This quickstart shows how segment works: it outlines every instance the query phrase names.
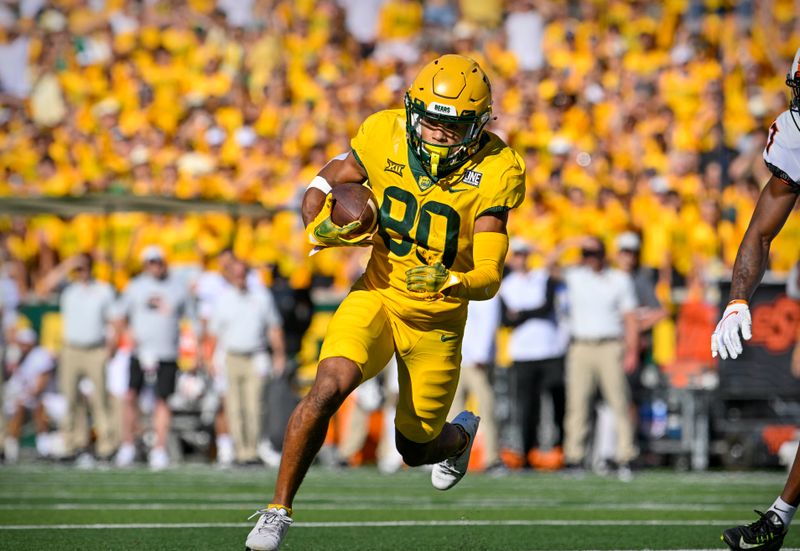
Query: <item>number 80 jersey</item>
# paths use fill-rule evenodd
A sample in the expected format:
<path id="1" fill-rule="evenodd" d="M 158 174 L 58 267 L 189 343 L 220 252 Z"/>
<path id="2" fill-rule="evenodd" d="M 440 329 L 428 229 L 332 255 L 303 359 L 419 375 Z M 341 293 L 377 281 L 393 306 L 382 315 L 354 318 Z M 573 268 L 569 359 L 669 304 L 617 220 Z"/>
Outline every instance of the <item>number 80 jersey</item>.
<path id="1" fill-rule="evenodd" d="M 453 271 L 466 272 L 473 268 L 472 245 L 475 219 L 482 215 L 514 209 L 522 203 L 525 195 L 525 169 L 523 159 L 497 136 L 489 132 L 484 132 L 479 150 L 463 165 L 443 178 L 432 180 L 409 149 L 406 136 L 405 111 L 397 109 L 377 112 L 365 120 L 351 143 L 353 154 L 366 171 L 379 205 L 379 223 L 372 254 L 363 279 L 364 286 L 382 293 L 386 308 L 410 322 L 443 321 L 462 318 L 466 315 L 466 300 L 449 297 L 433 302 L 421 300 L 417 295 L 406 290 L 405 270 L 427 263 L 425 258 L 434 258 Z"/>

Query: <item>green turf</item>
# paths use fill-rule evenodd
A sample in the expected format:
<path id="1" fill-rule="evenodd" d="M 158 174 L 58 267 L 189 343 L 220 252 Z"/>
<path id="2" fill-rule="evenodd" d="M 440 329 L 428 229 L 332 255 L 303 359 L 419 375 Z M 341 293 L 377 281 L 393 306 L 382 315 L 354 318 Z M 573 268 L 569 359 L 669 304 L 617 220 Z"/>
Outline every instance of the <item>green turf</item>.
<path id="1" fill-rule="evenodd" d="M 556 474 L 514 474 L 496 478 L 473 473 L 450 492 L 439 492 L 430 487 L 429 474 L 416 469 L 385 477 L 370 469 L 336 472 L 316 468 L 310 473 L 295 503 L 295 526 L 290 529 L 284 550 L 424 550 L 447 551 L 635 549 L 722 549 L 718 534 L 727 526 L 754 519 L 752 508 L 767 508 L 783 485 L 784 473 L 678 474 L 668 471 L 642 472 L 629 484 L 593 475 L 578 479 Z M 251 522 L 246 518 L 271 495 L 275 472 L 255 469 L 228 471 L 193 465 L 162 473 L 135 470 L 79 471 L 67 467 L 43 466 L 0 467 L 0 550 L 241 550 Z M 147 526 L 135 527 L 76 528 L 72 525 L 193 524 L 176 528 Z M 800 546 L 800 535 L 790 534 L 783 549 Z M 396 526 L 386 524 L 404 521 L 429 524 Z M 322 526 L 318 523 L 356 523 L 349 526 Z M 9 529 L 32 525 L 40 527 L 31 529 Z M 371 521 L 384 525 L 360 526 Z"/>

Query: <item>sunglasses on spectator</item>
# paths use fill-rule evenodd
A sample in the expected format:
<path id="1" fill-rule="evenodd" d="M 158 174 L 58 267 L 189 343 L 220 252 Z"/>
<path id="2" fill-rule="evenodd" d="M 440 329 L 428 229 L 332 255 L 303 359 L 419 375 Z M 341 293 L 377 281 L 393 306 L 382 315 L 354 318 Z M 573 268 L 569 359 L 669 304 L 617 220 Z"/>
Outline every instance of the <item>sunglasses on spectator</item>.
<path id="1" fill-rule="evenodd" d="M 596 249 L 585 249 L 585 248 L 581 250 L 581 254 L 583 258 L 602 258 L 604 255 L 603 251 Z"/>

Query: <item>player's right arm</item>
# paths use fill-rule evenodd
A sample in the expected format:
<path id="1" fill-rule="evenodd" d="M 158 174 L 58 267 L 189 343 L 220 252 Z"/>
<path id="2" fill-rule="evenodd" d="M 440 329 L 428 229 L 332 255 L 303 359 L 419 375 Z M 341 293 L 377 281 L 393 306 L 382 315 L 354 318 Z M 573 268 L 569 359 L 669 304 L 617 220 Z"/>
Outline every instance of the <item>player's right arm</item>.
<path id="1" fill-rule="evenodd" d="M 761 193 L 749 225 L 737 254 L 734 266 L 730 299 L 748 301 L 765 272 L 771 243 L 785 223 L 795 204 L 798 195 L 789 184 L 776 176 L 772 176 Z"/>
<path id="2" fill-rule="evenodd" d="M 300 210 L 308 237 L 309 242 L 316 247 L 338 247 L 352 245 L 359 245 L 371 237 L 369 233 L 353 236 L 362 224 L 357 220 L 345 226 L 337 226 L 331 219 L 331 209 L 333 202 L 330 192 L 336 186 L 350 182 L 359 183 L 365 182 L 367 178 L 367 173 L 351 152 L 333 158 L 323 167 L 307 187 Z"/>
<path id="3" fill-rule="evenodd" d="M 302 200 L 301 213 L 309 240 L 313 245 L 323 247 L 357 245 L 370 237 L 369 233 L 350 237 L 360 228 L 360 222 L 356 221 L 344 226 L 339 226 L 333 223 L 330 217 L 332 205 L 332 199 L 330 192 L 333 187 L 346 183 L 363 183 L 367 178 L 367 172 L 356 159 L 352 152 L 332 158 L 320 171 L 307 188 Z"/>
<path id="4" fill-rule="evenodd" d="M 739 334 L 747 341 L 751 338 L 751 321 L 748 302 L 751 296 L 766 270 L 771 242 L 782 228 L 793 208 L 798 196 L 792 185 L 777 176 L 773 175 L 761 193 L 749 225 L 738 251 L 733 270 L 730 300 L 712 337 L 712 356 L 720 355 L 722 359 L 737 358 L 743 349 Z"/>
<path id="5" fill-rule="evenodd" d="M 367 173 L 351 152 L 332 158 L 320 171 L 306 190 L 303 198 L 301 210 L 304 224 L 308 226 L 320 212 L 323 208 L 326 196 L 333 187 L 345 183 L 363 183 L 367 178 Z"/>

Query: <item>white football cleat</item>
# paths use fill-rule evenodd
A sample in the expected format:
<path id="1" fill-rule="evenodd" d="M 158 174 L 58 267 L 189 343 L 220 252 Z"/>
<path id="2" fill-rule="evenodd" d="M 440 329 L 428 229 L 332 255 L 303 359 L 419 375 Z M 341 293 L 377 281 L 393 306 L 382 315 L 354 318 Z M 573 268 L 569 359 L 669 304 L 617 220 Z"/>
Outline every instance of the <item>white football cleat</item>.
<path id="1" fill-rule="evenodd" d="M 126 467 L 130 466 L 134 463 L 136 452 L 135 446 L 131 443 L 123 443 L 119 448 L 115 456 L 114 462 L 117 467 Z"/>
<path id="2" fill-rule="evenodd" d="M 83 452 L 75 459 L 74 465 L 77 469 L 86 470 L 90 470 L 94 468 L 96 464 L 95 458 L 93 457 L 91 453 Z"/>
<path id="3" fill-rule="evenodd" d="M 463 411 L 454 418 L 451 424 L 459 426 L 463 428 L 469 438 L 467 446 L 462 452 L 434 465 L 431 475 L 431 480 L 434 487 L 440 490 L 445 490 L 449 489 L 459 482 L 467 472 L 470 454 L 479 425 L 480 417 L 476 416 L 470 411 Z"/>
<path id="4" fill-rule="evenodd" d="M 154 471 L 160 471 L 169 467 L 170 461 L 167 451 L 162 447 L 157 447 L 150 450 L 148 458 L 150 469 Z"/>
<path id="5" fill-rule="evenodd" d="M 264 439 L 257 445 L 257 452 L 259 457 L 266 467 L 273 468 L 278 468 L 280 465 L 282 454 L 274 448 L 269 439 Z"/>
<path id="6" fill-rule="evenodd" d="M 289 527 L 293 522 L 286 509 L 275 507 L 260 509 L 249 518 L 261 514 L 256 524 L 249 534 L 246 540 L 246 549 L 249 551 L 274 551 L 278 550 Z"/>

